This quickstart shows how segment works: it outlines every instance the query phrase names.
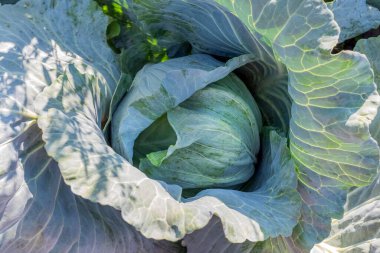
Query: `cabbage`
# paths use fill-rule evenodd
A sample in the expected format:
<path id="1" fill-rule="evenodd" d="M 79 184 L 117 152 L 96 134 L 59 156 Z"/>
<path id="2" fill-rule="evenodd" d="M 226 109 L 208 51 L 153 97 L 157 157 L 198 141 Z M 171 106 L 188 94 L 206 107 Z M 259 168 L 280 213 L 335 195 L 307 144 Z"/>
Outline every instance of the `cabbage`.
<path id="1" fill-rule="evenodd" d="M 162 1 L 140 0 L 57 1 L 49 0 L 21 0 L 14 4 L 5 4 L 0 7 L 0 252 L 191 252 L 308 252 L 316 245 L 313 250 L 352 251 L 379 250 L 377 205 L 379 156 L 377 111 L 380 101 L 375 82 L 378 82 L 378 44 L 372 39 L 357 44 L 356 51 L 331 52 L 338 43 L 376 26 L 379 15 L 375 2 L 351 1 L 368 19 L 359 18 L 358 12 L 348 12 L 341 0 L 326 4 L 319 0 L 209 0 L 168 0 Z"/>
<path id="2" fill-rule="evenodd" d="M 213 83 L 202 89 L 196 91 L 187 99 L 173 108 L 171 104 L 167 106 L 168 111 L 139 134 L 135 144 L 130 138 L 134 135 L 130 132 L 138 122 L 131 119 L 133 114 L 132 110 L 150 110 L 155 108 L 147 108 L 145 104 L 134 99 L 146 83 L 137 81 L 118 107 L 112 121 L 114 127 L 112 131 L 113 135 L 112 143 L 115 143 L 115 151 L 125 155 L 126 160 L 133 155 L 127 151 L 133 149 L 137 151 L 134 156 L 139 159 L 136 166 L 148 176 L 155 179 L 178 185 L 185 189 L 201 188 L 230 187 L 240 185 L 249 179 L 254 174 L 254 165 L 260 146 L 259 133 L 261 126 L 261 116 L 256 104 L 242 81 L 232 73 L 226 77 Z M 153 70 L 146 69 L 141 75 L 145 76 Z M 182 93 L 181 88 L 176 88 L 175 93 Z M 154 81 L 149 82 L 150 90 L 154 85 Z M 140 80 L 137 76 L 136 80 Z"/>

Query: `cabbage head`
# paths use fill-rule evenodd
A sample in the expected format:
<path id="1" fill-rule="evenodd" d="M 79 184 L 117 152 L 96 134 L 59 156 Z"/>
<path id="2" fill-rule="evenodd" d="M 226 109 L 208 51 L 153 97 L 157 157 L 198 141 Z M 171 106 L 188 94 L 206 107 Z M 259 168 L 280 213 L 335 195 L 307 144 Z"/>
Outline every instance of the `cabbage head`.
<path id="1" fill-rule="evenodd" d="M 231 73 L 227 76 L 195 92 L 185 101 L 168 111 L 150 125 L 134 140 L 136 126 L 139 122 L 133 120 L 133 109 L 146 110 L 146 104 L 135 104 L 136 89 L 144 89 L 142 82 L 137 82 L 118 107 L 112 120 L 112 144 L 116 152 L 122 155 L 151 178 L 178 185 L 185 189 L 197 189 L 237 187 L 249 180 L 254 173 L 254 166 L 260 146 L 259 133 L 261 126 L 261 118 L 259 110 L 253 98 L 244 84 L 235 74 Z M 150 70 L 146 69 L 138 74 L 144 76 Z M 204 60 L 204 56 L 196 55 L 192 59 L 200 58 Z M 176 84 L 175 89 L 180 89 L 180 85 Z M 133 155 L 137 161 L 133 163 Z"/>

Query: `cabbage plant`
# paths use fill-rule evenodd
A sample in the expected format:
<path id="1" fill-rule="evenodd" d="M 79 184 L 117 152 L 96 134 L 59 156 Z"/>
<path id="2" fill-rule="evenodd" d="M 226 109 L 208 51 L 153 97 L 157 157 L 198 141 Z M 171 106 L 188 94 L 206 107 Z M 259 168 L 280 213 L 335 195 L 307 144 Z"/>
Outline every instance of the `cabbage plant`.
<path id="1" fill-rule="evenodd" d="M 379 250 L 378 172 L 379 160 L 377 108 L 380 102 L 376 84 L 379 72 L 378 39 L 359 42 L 355 51 L 331 52 L 338 43 L 372 28 L 378 17 L 377 2 L 351 1 L 374 20 L 371 24 L 358 18 L 357 12 L 347 13 L 341 0 L 327 4 L 320 0 L 159 0 L 69 0 L 20 0 L 15 4 L 0 5 L 0 252 L 310 252 L 369 252 Z"/>

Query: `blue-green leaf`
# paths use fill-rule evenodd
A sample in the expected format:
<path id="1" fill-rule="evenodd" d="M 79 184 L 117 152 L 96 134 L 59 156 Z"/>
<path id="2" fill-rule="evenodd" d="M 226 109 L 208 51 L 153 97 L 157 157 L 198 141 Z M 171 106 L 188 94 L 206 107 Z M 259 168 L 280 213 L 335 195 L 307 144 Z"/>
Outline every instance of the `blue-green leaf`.
<path id="1" fill-rule="evenodd" d="M 348 39 L 352 38 L 372 29 L 377 28 L 380 24 L 380 11 L 376 8 L 366 4 L 373 4 L 369 1 L 363 0 L 335 0 L 328 6 L 334 14 L 334 19 L 338 24 L 340 28 L 339 42 L 342 42 Z"/>
<path id="2" fill-rule="evenodd" d="M 368 186 L 353 189 L 349 194 L 344 209 L 344 215 L 341 219 L 333 221 L 331 235 L 321 243 L 315 246 L 312 251 L 313 253 L 328 252 L 340 252 L 344 253 L 365 252 L 378 252 L 380 248 L 380 175 L 379 173 L 372 184 Z M 369 60 L 373 69 L 375 76 L 375 80 L 379 85 L 380 81 L 380 54 L 379 50 L 380 44 L 380 37 L 359 40 L 355 47 L 355 50 L 365 54 Z M 375 119 L 371 124 L 371 132 L 375 139 L 379 142 L 379 112 Z"/>
<path id="3" fill-rule="evenodd" d="M 367 252 L 377 252 L 380 248 L 380 176 L 379 174 L 372 184 L 368 186 L 355 189 L 349 193 L 343 218 L 337 220 L 333 220 L 331 234 L 324 241 L 313 248 L 312 253 L 332 253 L 339 252 L 344 253 Z"/>
<path id="4" fill-rule="evenodd" d="M 48 86 L 59 81 L 67 68 L 83 73 L 83 79 L 94 81 L 102 95 L 97 97 L 98 101 L 92 100 L 93 104 L 102 101 L 97 111 L 90 112 L 95 121 L 100 122 L 102 115 L 101 111 L 107 108 L 112 93 L 120 74 L 113 54 L 102 39 L 107 21 L 93 1 L 21 1 L 14 5 L 0 6 L 0 178 L 0 252 L 31 252 L 139 252 L 143 251 L 180 252 L 182 248 L 173 243 L 159 242 L 144 238 L 135 228 L 123 221 L 120 211 L 84 199 L 74 194 L 62 177 L 57 163 L 45 153 L 41 130 L 37 127 L 39 104 L 34 104 L 37 96 Z M 74 101 L 67 97 L 60 97 L 64 102 L 63 107 L 70 107 Z M 62 95 L 61 91 L 56 91 L 57 98 Z M 87 100 L 75 100 L 79 103 Z"/>
<path id="5" fill-rule="evenodd" d="M 379 93 L 380 87 L 380 49 L 379 51 L 380 43 L 380 36 L 374 38 L 362 39 L 358 41 L 354 49 L 354 50 L 366 55 L 369 61 L 374 72 L 375 81 L 377 85 L 377 90 Z M 380 144 L 380 115 L 379 111 L 370 126 L 370 130 L 372 137 Z"/>
<path id="6" fill-rule="evenodd" d="M 12 142 L 12 146 L 18 149 L 18 162 L 23 171 L 19 171 L 21 178 L 15 173 L 10 173 L 0 182 L 3 193 L 6 188 L 10 194 L 11 185 L 18 183 L 20 187 L 15 189 L 7 199 L 1 194 L 1 205 L 2 212 L 0 224 L 0 248 L 1 252 L 21 253 L 26 252 L 140 252 L 181 252 L 181 246 L 167 242 L 159 242 L 145 238 L 137 231 L 123 220 L 120 212 L 110 207 L 97 204 L 81 198 L 73 194 L 71 190 L 64 182 L 59 171 L 58 164 L 50 157 L 45 152 L 40 129 L 34 124 L 22 132 Z M 0 150 L 4 151 L 2 146 Z"/>
<path id="7" fill-rule="evenodd" d="M 275 55 L 288 68 L 290 96 L 293 100 L 290 128 L 290 148 L 297 167 L 300 183 L 299 190 L 304 203 L 300 222 L 292 236 L 300 248 L 309 249 L 329 234 L 329 217 L 340 217 L 342 210 L 338 205 L 344 202 L 345 189 L 350 186 L 368 185 L 374 179 L 379 162 L 379 152 L 376 143 L 369 135 L 369 125 L 375 116 L 379 101 L 379 97 L 375 90 L 372 73 L 367 59 L 358 53 L 346 52 L 331 56 L 330 52 L 338 41 L 339 29 L 331 13 L 322 1 L 254 1 L 255 5 L 251 5 L 251 1 L 241 1 L 219 0 L 220 3 L 241 19 L 253 34 L 257 33 L 264 37 L 272 47 Z"/>

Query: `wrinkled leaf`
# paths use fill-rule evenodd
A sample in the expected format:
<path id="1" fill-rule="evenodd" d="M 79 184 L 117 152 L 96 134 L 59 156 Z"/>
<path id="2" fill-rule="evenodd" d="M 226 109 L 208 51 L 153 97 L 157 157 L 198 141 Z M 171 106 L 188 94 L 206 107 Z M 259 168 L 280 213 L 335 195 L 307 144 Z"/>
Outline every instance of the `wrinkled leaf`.
<path id="1" fill-rule="evenodd" d="M 365 32 L 378 27 L 380 24 L 380 12 L 378 9 L 366 4 L 373 4 L 369 1 L 363 0 L 336 0 L 330 4 L 329 7 L 334 14 L 334 19 L 338 24 L 340 28 L 339 42 L 342 42 L 346 40 L 357 36 Z"/>
<path id="2" fill-rule="evenodd" d="M 380 45 L 380 37 L 374 37 L 376 38 L 363 39 L 358 41 L 356 45 L 354 50 L 359 52 L 365 54 L 370 62 L 372 68 L 374 72 L 375 77 L 375 81 L 377 85 L 377 89 L 379 92 L 380 86 L 380 49 L 379 51 Z M 380 113 L 378 113 L 370 126 L 370 131 L 373 138 L 375 138 L 378 143 L 380 143 Z"/>
<path id="3" fill-rule="evenodd" d="M 321 243 L 316 245 L 313 249 L 311 253 L 345 253 L 368 252 L 378 252 L 380 248 L 380 177 L 378 176 L 372 184 L 368 186 L 355 189 L 348 195 L 348 199 L 345 208 L 345 212 L 343 218 L 339 220 L 334 220 L 332 224 L 332 230 L 330 236 Z"/>
<path id="4" fill-rule="evenodd" d="M 92 77 L 103 90 L 103 97 L 99 98 L 106 109 L 119 74 L 114 56 L 102 40 L 107 20 L 92 1 L 87 1 L 53 4 L 49 1 L 21 1 L 16 5 L 0 6 L 0 100 L 0 184 L 0 252 L 7 252 L 136 252 L 147 251 L 178 252 L 182 249 L 175 244 L 147 239 L 123 220 L 120 211 L 84 199 L 74 194 L 64 182 L 56 162 L 46 154 L 41 136 L 42 134 L 36 123 L 38 116 L 33 104 L 37 96 L 45 88 L 60 79 L 69 65 L 86 73 L 86 78 Z M 102 112 L 91 115 L 100 123 Z M 63 98 L 67 104 L 71 102 L 70 98 Z"/>

